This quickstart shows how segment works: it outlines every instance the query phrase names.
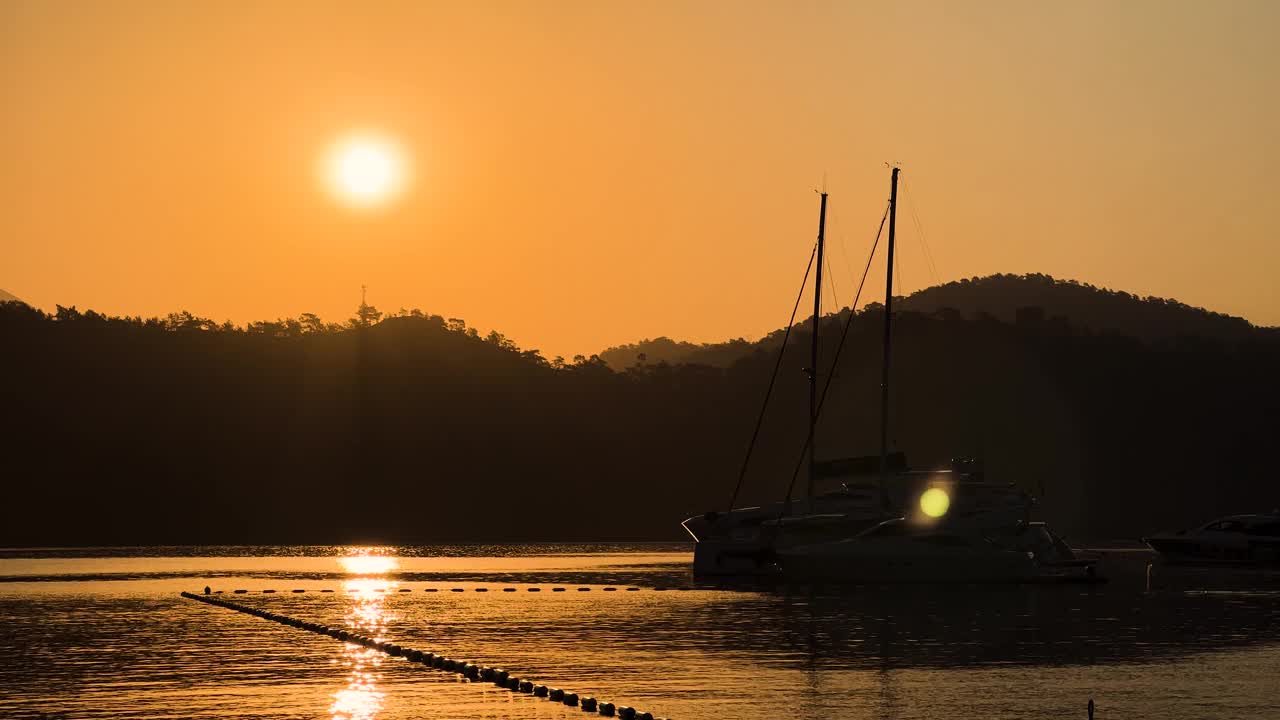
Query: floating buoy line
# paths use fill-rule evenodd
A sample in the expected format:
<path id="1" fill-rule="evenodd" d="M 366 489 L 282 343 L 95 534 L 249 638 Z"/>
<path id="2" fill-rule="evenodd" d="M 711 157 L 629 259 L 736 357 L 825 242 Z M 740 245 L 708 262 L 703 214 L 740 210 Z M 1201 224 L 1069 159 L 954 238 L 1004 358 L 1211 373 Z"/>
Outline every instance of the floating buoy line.
<path id="1" fill-rule="evenodd" d="M 387 589 L 379 588 L 351 588 L 344 591 L 348 593 L 411 593 L 415 591 L 410 588 Z M 230 593 L 240 595 L 255 592 L 266 594 L 274 594 L 286 591 L 268 588 L 260 590 L 234 589 Z M 449 588 L 427 587 L 422 588 L 422 592 L 433 593 L 445 591 L 460 593 L 468 592 L 466 588 L 454 587 Z M 621 587 L 607 586 L 598 589 L 603 592 L 616 592 L 620 590 L 628 592 L 641 592 L 641 587 Z M 697 589 L 689 587 L 653 587 L 650 591 L 659 592 L 671 590 L 684 591 Z M 481 593 L 491 592 L 489 587 L 474 587 L 471 591 Z M 500 592 L 515 593 L 520 589 L 515 587 L 503 587 Z M 343 592 L 328 588 L 311 591 L 311 592 L 328 593 Z M 526 587 L 526 592 L 534 593 L 541 592 L 544 588 L 536 587 Z M 569 588 L 557 586 L 549 589 L 557 593 L 566 592 Z M 295 588 L 287 591 L 294 594 L 301 594 L 309 592 L 308 590 Z M 596 588 L 588 587 L 576 587 L 577 592 L 589 592 Z M 224 590 L 211 591 L 211 594 L 218 595 L 225 594 Z"/>
<path id="2" fill-rule="evenodd" d="M 588 696 L 581 697 L 576 693 L 538 683 L 528 678 L 519 677 L 503 669 L 477 665 L 469 661 L 459 660 L 386 641 L 380 641 L 366 635 L 344 629 L 306 621 L 206 594 L 202 595 L 184 591 L 180 595 L 187 599 L 232 610 L 382 652 L 392 657 L 403 657 L 408 661 L 430 668 L 460 675 L 473 682 L 486 682 L 513 692 L 525 694 L 608 717 L 616 716 L 624 720 L 665 720 L 627 706 L 620 706 Z M 274 593 L 273 589 L 263 593 Z"/>

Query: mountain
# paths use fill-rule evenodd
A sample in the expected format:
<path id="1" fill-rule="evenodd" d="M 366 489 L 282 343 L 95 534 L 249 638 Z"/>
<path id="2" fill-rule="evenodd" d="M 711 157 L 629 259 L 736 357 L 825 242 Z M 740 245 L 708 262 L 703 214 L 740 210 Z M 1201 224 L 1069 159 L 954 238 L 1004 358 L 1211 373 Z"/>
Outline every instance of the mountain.
<path id="1" fill-rule="evenodd" d="M 1138 296 L 1125 292 L 1106 289 L 1073 280 L 1059 280 L 1045 274 L 997 275 L 951 282 L 919 291 L 903 299 L 900 307 L 904 310 L 935 313 L 951 307 L 969 316 L 986 313 L 1006 322 L 1014 322 L 1021 311 L 1025 318 L 1061 318 L 1075 327 L 1151 340 L 1193 337 L 1241 341 L 1260 330 L 1244 319 L 1187 305 L 1171 299 Z"/>
<path id="2" fill-rule="evenodd" d="M 25 302 L 21 300 L 21 299 L 2 289 L 0 289 L 0 303 L 11 302 Z"/>
<path id="3" fill-rule="evenodd" d="M 946 283 L 894 299 L 896 312 L 955 313 L 967 318 L 989 316 L 1004 322 L 1064 322 L 1080 330 L 1121 335 L 1151 341 L 1191 337 L 1221 340 L 1242 340 L 1262 334 L 1278 334 L 1280 329 L 1254 326 L 1246 320 L 1161 298 L 1141 296 L 1097 287 L 1072 280 L 1059 280 L 1045 274 L 1001 274 Z M 782 338 L 781 329 L 754 343 L 741 339 L 718 343 L 698 344 L 674 341 L 664 337 L 608 348 L 599 354 L 614 370 L 621 371 L 635 365 L 676 364 L 685 363 L 727 367 L 748 353 L 761 351 L 774 352 Z M 867 307 L 881 307 L 877 302 Z M 812 320 L 799 321 L 802 326 Z"/>

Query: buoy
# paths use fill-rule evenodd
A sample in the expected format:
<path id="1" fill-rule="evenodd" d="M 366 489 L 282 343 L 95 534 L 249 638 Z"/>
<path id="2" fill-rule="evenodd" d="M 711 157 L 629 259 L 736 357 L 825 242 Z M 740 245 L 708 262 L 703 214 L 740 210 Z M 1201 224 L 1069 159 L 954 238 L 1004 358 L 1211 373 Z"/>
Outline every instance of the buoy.
<path id="1" fill-rule="evenodd" d="M 243 594 L 247 593 L 247 590 L 241 589 L 233 590 L 234 594 Z"/>
<path id="2" fill-rule="evenodd" d="M 528 592 L 540 592 L 541 590 L 542 589 L 536 587 L 532 587 L 527 589 Z"/>
<path id="3" fill-rule="evenodd" d="M 577 589 L 580 592 L 587 592 L 591 590 L 591 588 L 585 587 L 581 587 Z"/>
<path id="4" fill-rule="evenodd" d="M 503 592 L 516 592 L 517 588 L 503 588 Z"/>
<path id="5" fill-rule="evenodd" d="M 606 592 L 613 592 L 617 590 L 617 588 L 613 587 L 605 587 L 604 590 Z"/>
<path id="6" fill-rule="evenodd" d="M 407 588 L 402 588 L 398 591 L 402 593 L 407 593 L 411 592 L 411 589 Z"/>
<path id="7" fill-rule="evenodd" d="M 393 642 L 377 639 L 347 630 L 243 605 L 233 602 L 182 591 L 179 596 L 212 605 L 216 605 L 291 626 L 382 651 L 393 657 L 404 657 L 410 661 L 433 667 L 458 672 L 473 681 L 482 680 L 512 690 L 551 700 L 569 706 L 579 706 L 585 712 L 597 711 L 602 717 L 618 715 L 624 720 L 653 720 L 653 716 L 646 712 L 638 712 L 627 706 L 618 707 L 608 702 L 600 702 L 591 697 L 579 698 L 578 694 L 516 677 L 502 669 L 446 658 L 433 653 L 405 647 Z M 553 591 L 564 592 L 566 588 L 553 588 Z M 504 588 L 504 591 L 515 591 L 515 588 Z M 529 588 L 531 592 L 540 588 Z M 269 589 L 262 592 L 276 592 Z"/>
<path id="8" fill-rule="evenodd" d="M 453 592 L 460 593 L 465 591 L 465 589 L 463 588 L 454 588 L 450 590 Z"/>
<path id="9" fill-rule="evenodd" d="M 630 587 L 626 588 L 626 591 L 631 592 L 635 591 L 639 591 L 641 589 L 638 587 Z"/>
<path id="10" fill-rule="evenodd" d="M 319 591 L 322 593 L 332 593 L 335 591 L 332 589 L 323 589 Z"/>
<path id="11" fill-rule="evenodd" d="M 273 589 L 264 589 L 262 592 L 265 594 L 269 594 L 277 592 Z"/>
<path id="12" fill-rule="evenodd" d="M 306 593 L 305 589 L 294 589 L 290 592 L 295 593 Z"/>
<path id="13" fill-rule="evenodd" d="M 438 592 L 438 588 L 424 588 L 424 592 Z"/>
<path id="14" fill-rule="evenodd" d="M 475 588 L 475 592 L 486 592 L 489 590 L 486 588 L 481 587 L 479 588 Z"/>

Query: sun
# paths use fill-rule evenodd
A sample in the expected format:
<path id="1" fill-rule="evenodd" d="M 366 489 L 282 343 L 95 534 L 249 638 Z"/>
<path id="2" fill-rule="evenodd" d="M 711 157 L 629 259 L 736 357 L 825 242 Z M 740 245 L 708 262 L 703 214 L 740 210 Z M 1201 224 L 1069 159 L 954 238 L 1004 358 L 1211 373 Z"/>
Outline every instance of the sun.
<path id="1" fill-rule="evenodd" d="M 369 208 L 381 206 L 396 198 L 403 191 L 407 177 L 407 165 L 404 153 L 394 141 L 382 136 L 367 133 L 348 136 L 333 144 L 326 157 L 323 173 L 329 189 L 339 200 L 354 207 Z"/>

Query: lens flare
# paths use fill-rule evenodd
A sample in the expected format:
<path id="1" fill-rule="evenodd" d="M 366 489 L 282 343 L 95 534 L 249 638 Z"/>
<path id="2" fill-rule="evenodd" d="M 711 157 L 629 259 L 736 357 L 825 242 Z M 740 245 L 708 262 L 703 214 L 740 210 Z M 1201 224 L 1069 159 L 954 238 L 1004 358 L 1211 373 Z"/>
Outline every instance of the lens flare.
<path id="1" fill-rule="evenodd" d="M 927 490 L 921 494 L 919 501 L 919 505 L 922 512 L 929 517 L 934 518 L 942 517 L 948 511 L 950 503 L 950 498 L 947 492 L 940 488 L 934 487 Z"/>

